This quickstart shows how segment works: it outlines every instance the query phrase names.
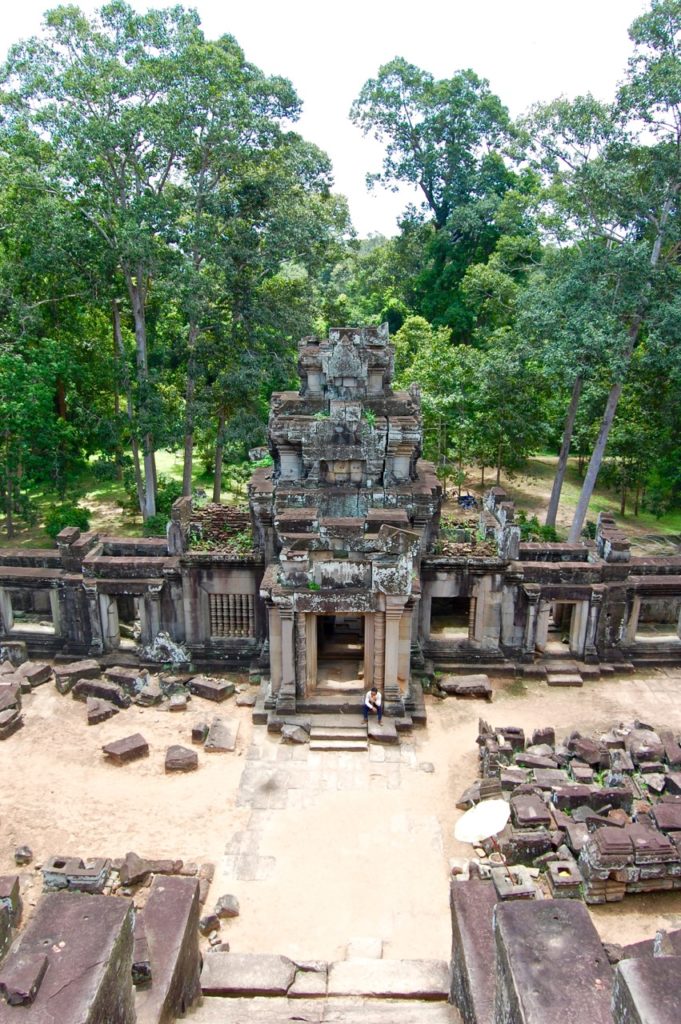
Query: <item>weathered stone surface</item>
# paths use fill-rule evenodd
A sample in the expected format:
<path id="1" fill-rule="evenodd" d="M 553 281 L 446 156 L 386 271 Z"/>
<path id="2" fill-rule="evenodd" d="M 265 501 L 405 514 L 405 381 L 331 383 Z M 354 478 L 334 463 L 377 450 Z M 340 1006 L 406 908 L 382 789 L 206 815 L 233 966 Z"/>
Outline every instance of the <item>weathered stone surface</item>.
<path id="1" fill-rule="evenodd" d="M 163 693 L 158 676 L 147 676 L 142 686 L 137 693 L 134 699 L 135 703 L 140 706 L 147 707 L 158 704 L 162 701 Z"/>
<path id="2" fill-rule="evenodd" d="M 56 665 L 54 669 L 56 689 L 61 693 L 65 694 L 69 692 L 78 680 L 86 678 L 96 678 L 100 676 L 101 670 L 99 663 L 94 658 L 81 661 Z"/>
<path id="3" fill-rule="evenodd" d="M 194 723 L 192 727 L 191 739 L 193 743 L 200 744 L 204 744 L 209 731 L 209 725 L 204 722 Z"/>
<path id="4" fill-rule="evenodd" d="M 109 719 L 119 712 L 119 708 L 114 705 L 110 701 L 95 697 L 88 697 L 86 702 L 87 718 L 87 723 L 89 726 L 97 724 Z"/>
<path id="5" fill-rule="evenodd" d="M 293 724 L 283 723 L 281 730 L 281 738 L 282 742 L 296 744 L 302 744 L 309 743 L 310 739 L 310 735 L 308 731 L 301 727 Z"/>
<path id="6" fill-rule="evenodd" d="M 235 750 L 240 723 L 235 720 L 231 720 L 215 718 L 210 726 L 204 747 L 206 752 L 230 752 Z"/>
<path id="7" fill-rule="evenodd" d="M 590 787 L 576 783 L 553 787 L 552 801 L 559 810 L 572 810 L 580 806 L 589 804 L 592 796 L 592 791 Z"/>
<path id="8" fill-rule="evenodd" d="M 19 943 L 2 965 L 2 974 L 11 976 L 21 960 L 45 956 L 49 964 L 32 1004 L 12 1012 L 12 1019 L 17 1012 L 25 1024 L 104 1024 L 136 1024 L 131 975 L 133 939 L 133 905 L 128 899 L 73 893 L 51 893 L 42 898 L 21 936 Z M 6 1020 L 0 1009 L 1 1020 Z"/>
<path id="9" fill-rule="evenodd" d="M 293 983 L 288 990 L 288 994 L 289 998 L 315 998 L 324 997 L 327 992 L 328 976 L 326 970 L 322 971 L 316 971 L 298 970 Z"/>
<path id="10" fill-rule="evenodd" d="M 169 699 L 169 710 L 172 712 L 183 712 L 187 710 L 188 703 L 186 694 L 182 693 L 173 693 Z"/>
<path id="11" fill-rule="evenodd" d="M 636 765 L 649 761 L 660 761 L 664 755 L 664 746 L 658 735 L 653 730 L 643 729 L 633 729 L 625 738 L 625 747 Z"/>
<path id="12" fill-rule="evenodd" d="M 681 831 L 681 800 L 677 803 L 660 802 L 653 807 L 652 815 L 658 828 L 663 831 Z"/>
<path id="13" fill-rule="evenodd" d="M 16 848 L 14 855 L 14 860 L 17 865 L 22 866 L 31 863 L 33 856 L 33 852 L 31 848 L 25 844 Z"/>
<path id="14" fill-rule="evenodd" d="M 52 674 L 52 668 L 49 664 L 40 662 L 26 661 L 16 669 L 16 674 L 22 678 L 30 690 L 47 682 L 50 678 Z"/>
<path id="15" fill-rule="evenodd" d="M 127 853 L 119 868 L 120 881 L 124 885 L 133 885 L 145 881 L 150 874 L 174 875 L 179 873 L 184 869 L 182 860 L 156 859 L 143 858 L 131 851 Z"/>
<path id="16" fill-rule="evenodd" d="M 5 966 L 0 969 L 0 992 L 10 1006 L 27 1006 L 33 1003 L 37 994 L 48 966 L 48 960 L 44 953 L 27 953 L 22 955 L 10 956 Z"/>
<path id="17" fill-rule="evenodd" d="M 6 680 L 12 679 L 16 681 L 10 682 L 4 682 L 0 683 L 0 713 L 12 709 L 16 710 L 21 708 L 21 681 L 15 677 L 6 676 L 1 679 Z"/>
<path id="18" fill-rule="evenodd" d="M 251 707 L 255 706 L 257 698 L 254 693 L 241 693 L 237 694 L 235 702 L 237 706 L 244 706 Z"/>
<path id="19" fill-rule="evenodd" d="M 111 866 L 110 858 L 94 858 L 86 860 L 79 858 L 60 855 L 52 855 L 44 862 L 41 868 L 45 890 L 60 890 L 67 889 L 72 891 L 92 893 L 101 893 L 107 883 Z"/>
<path id="20" fill-rule="evenodd" d="M 681 1019 L 681 987 L 678 980 L 681 975 L 681 956 L 663 956 L 651 960 L 637 959 L 625 959 L 619 963 L 616 970 L 613 991 L 613 1009 L 615 1024 L 677 1024 Z"/>
<path id="21" fill-rule="evenodd" d="M 71 692 L 76 700 L 86 701 L 88 696 L 101 698 L 109 701 L 120 708 L 128 708 L 131 703 L 131 697 L 117 684 L 106 680 L 96 679 L 80 679 L 74 686 Z"/>
<path id="22" fill-rule="evenodd" d="M 198 880 L 174 875 L 154 879 L 143 913 L 144 925 L 149 951 L 153 982 L 151 986 L 138 992 L 136 1004 L 137 1024 L 165 1024 L 183 1016 L 199 999 L 201 994 L 200 981 L 201 963 L 198 926 L 199 915 Z"/>
<path id="23" fill-rule="evenodd" d="M 495 1019 L 508 1024 L 551 1024 L 570 1021 L 587 1021 L 591 1024 L 612 1024 L 610 1005 L 613 973 L 585 906 L 573 900 L 547 901 L 513 902 L 498 905 L 495 912 L 497 975 Z"/>
<path id="24" fill-rule="evenodd" d="M 140 669 L 135 667 L 123 666 L 114 666 L 106 669 L 105 673 L 106 680 L 119 686 L 132 696 L 137 693 L 145 686 L 148 679 L 148 673 L 146 669 Z"/>
<path id="25" fill-rule="evenodd" d="M 368 737 L 370 741 L 383 744 L 397 744 L 399 740 L 396 726 L 393 720 L 384 716 L 380 724 L 371 717 L 368 723 Z"/>
<path id="26" fill-rule="evenodd" d="M 203 916 L 200 918 L 198 927 L 200 932 L 203 936 L 208 936 L 212 932 L 216 932 L 220 930 L 221 924 L 219 917 L 214 913 Z"/>
<path id="27" fill-rule="evenodd" d="M 204 995 L 267 996 L 285 995 L 294 981 L 296 969 L 292 961 L 283 956 L 264 954 L 217 953 L 206 958 L 201 976 L 201 987 Z"/>
<path id="28" fill-rule="evenodd" d="M 446 999 L 450 989 L 449 967 L 446 962 L 437 960 L 413 960 L 358 959 L 335 962 L 329 965 L 328 996 L 355 996 L 364 995 L 381 998 Z"/>
<path id="29" fill-rule="evenodd" d="M 484 674 L 473 674 L 469 675 L 445 675 L 437 681 L 440 689 L 449 695 L 465 698 L 478 698 L 491 700 L 493 695 L 492 687 L 488 676 Z"/>
<path id="30" fill-rule="evenodd" d="M 135 913 L 132 973 L 133 984 L 137 987 L 147 985 L 152 979 L 151 960 L 144 922 L 143 913 Z"/>
<path id="31" fill-rule="evenodd" d="M 19 875 L 6 875 L 0 877 L 0 908 L 6 908 L 9 914 L 10 923 L 13 927 L 17 926 L 21 918 L 22 908 L 22 901 L 20 891 Z"/>
<path id="32" fill-rule="evenodd" d="M 526 768 L 554 769 L 558 768 L 558 764 L 554 757 L 550 757 L 531 754 L 523 752 L 519 752 L 514 755 L 513 760 L 514 764 Z"/>
<path id="33" fill-rule="evenodd" d="M 0 663 L 0 678 L 4 675 L 9 675 L 14 674 L 15 668 L 11 661 L 8 659 L 3 659 Z"/>
<path id="34" fill-rule="evenodd" d="M 231 894 L 225 894 L 216 901 L 215 912 L 219 918 L 231 918 L 239 916 L 240 910 L 240 906 L 237 897 Z"/>
<path id="35" fill-rule="evenodd" d="M 0 740 L 5 740 L 15 733 L 23 724 L 23 716 L 18 708 L 10 708 L 0 713 Z"/>
<path id="36" fill-rule="evenodd" d="M 112 762 L 119 764 L 123 764 L 149 755 L 149 746 L 147 742 L 141 734 L 137 733 L 112 742 L 102 747 L 103 752 Z"/>
<path id="37" fill-rule="evenodd" d="M 167 750 L 165 760 L 165 773 L 195 771 L 198 767 L 198 756 L 195 750 L 178 745 L 172 745 Z"/>
<path id="38" fill-rule="evenodd" d="M 212 678 L 204 675 L 198 675 L 193 678 L 189 684 L 189 688 L 192 694 L 214 702 L 222 702 L 232 695 L 235 691 L 235 684 L 229 680 Z"/>
<path id="39" fill-rule="evenodd" d="M 549 827 L 551 823 L 551 816 L 545 803 L 540 797 L 534 794 L 518 794 L 511 797 L 510 804 L 514 823 L 520 828 L 536 826 Z"/>
<path id="40" fill-rule="evenodd" d="M 335 998 L 328 1000 L 317 998 L 294 998 L 280 997 L 233 998 L 208 997 L 204 999 L 200 1010 L 196 1012 L 196 1024 L 278 1024 L 298 1020 L 311 1024 L 461 1024 L 457 1011 L 445 1001 L 426 1002 L 414 1000 Z"/>
<path id="41" fill-rule="evenodd" d="M 493 1024 L 494 1017 L 495 951 L 493 913 L 497 898 L 493 882 L 472 880 L 465 882 L 453 881 L 450 885 L 450 905 L 452 921 L 451 988 L 450 998 L 461 1014 L 464 1024 Z"/>

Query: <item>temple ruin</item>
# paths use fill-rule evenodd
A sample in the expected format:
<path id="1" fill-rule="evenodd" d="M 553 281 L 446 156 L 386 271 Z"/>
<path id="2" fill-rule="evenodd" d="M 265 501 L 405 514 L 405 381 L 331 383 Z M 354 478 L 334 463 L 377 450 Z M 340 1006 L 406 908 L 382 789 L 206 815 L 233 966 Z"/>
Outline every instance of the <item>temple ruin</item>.
<path id="1" fill-rule="evenodd" d="M 331 329 L 328 339 L 305 338 L 299 345 L 300 390 L 273 394 L 268 433 L 273 465 L 256 469 L 249 485 L 249 509 L 205 506 L 184 497 L 174 504 L 167 539 L 124 539 L 68 528 L 59 535 L 56 549 L 0 550 L 0 644 L 24 643 L 32 656 L 58 658 L 122 656 L 147 658 L 159 635 L 199 667 L 256 669 L 265 681 L 263 701 L 268 713 L 290 713 L 329 690 L 328 662 L 345 662 L 340 684 L 381 687 L 389 714 L 399 718 L 418 710 L 422 683 L 436 670 L 469 665 L 504 672 L 567 658 L 578 666 L 677 663 L 681 660 L 681 557 L 634 557 L 627 539 L 608 515 L 600 515 L 596 540 L 579 543 L 522 543 L 512 504 L 499 486 L 487 493 L 477 527 L 456 529 L 451 544 L 441 528 L 442 491 L 432 464 L 421 459 L 422 429 L 418 389 L 393 391 L 393 350 L 386 326 Z M 208 533 L 221 542 L 206 544 Z"/>

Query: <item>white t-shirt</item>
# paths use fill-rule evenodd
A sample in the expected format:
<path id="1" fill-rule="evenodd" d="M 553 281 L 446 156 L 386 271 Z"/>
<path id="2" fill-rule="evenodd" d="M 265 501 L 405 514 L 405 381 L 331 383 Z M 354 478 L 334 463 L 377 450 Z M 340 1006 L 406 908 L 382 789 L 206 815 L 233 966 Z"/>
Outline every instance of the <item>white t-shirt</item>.
<path id="1" fill-rule="evenodd" d="M 373 694 L 371 690 L 368 690 L 366 694 L 364 703 L 366 707 L 371 708 L 374 706 L 380 707 L 382 702 L 382 697 L 380 691 L 375 694 Z"/>

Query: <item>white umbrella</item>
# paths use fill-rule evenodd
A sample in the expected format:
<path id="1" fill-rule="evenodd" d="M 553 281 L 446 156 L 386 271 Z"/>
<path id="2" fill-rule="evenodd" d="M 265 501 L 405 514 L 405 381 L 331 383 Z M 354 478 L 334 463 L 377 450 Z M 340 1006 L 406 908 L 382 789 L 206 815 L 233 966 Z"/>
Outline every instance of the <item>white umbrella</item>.
<path id="1" fill-rule="evenodd" d="M 454 826 L 454 834 L 456 839 L 462 842 L 476 844 L 487 838 L 494 836 L 504 828 L 510 816 L 510 806 L 504 799 L 488 799 L 479 803 L 464 813 Z"/>

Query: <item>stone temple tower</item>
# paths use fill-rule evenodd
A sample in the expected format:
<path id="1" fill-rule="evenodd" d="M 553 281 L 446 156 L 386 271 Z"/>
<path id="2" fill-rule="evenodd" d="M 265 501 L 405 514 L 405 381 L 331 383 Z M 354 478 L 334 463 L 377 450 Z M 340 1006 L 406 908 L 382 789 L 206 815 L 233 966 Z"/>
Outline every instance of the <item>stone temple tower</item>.
<path id="1" fill-rule="evenodd" d="M 275 393 L 271 400 L 269 443 L 275 465 L 256 471 L 248 488 L 254 527 L 267 564 L 260 590 L 268 611 L 270 687 L 266 706 L 282 715 L 328 691 L 330 666 L 345 665 L 346 685 L 375 686 L 383 691 L 386 713 L 401 717 L 413 707 L 416 696 L 410 674 L 412 655 L 418 654 L 415 610 L 420 597 L 419 569 L 421 557 L 437 531 L 442 493 L 431 464 L 420 460 L 422 436 L 419 391 L 395 392 L 391 387 L 394 357 L 386 326 L 331 329 L 328 340 L 305 338 L 299 345 L 300 392 Z"/>

